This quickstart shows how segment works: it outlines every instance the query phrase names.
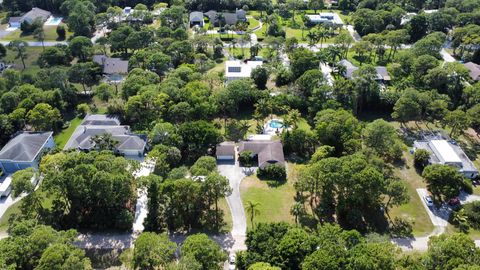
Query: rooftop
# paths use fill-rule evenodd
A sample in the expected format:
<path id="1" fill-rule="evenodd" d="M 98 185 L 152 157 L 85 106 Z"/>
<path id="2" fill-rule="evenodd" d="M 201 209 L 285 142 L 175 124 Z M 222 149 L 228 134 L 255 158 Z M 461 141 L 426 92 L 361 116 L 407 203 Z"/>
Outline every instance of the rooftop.
<path id="1" fill-rule="evenodd" d="M 285 163 L 283 148 L 283 146 L 280 141 L 244 141 L 240 142 L 239 149 L 240 154 L 245 151 L 250 151 L 258 156 L 258 166 L 262 169 L 266 167 L 271 164 L 279 164 L 284 165 Z"/>
<path id="2" fill-rule="evenodd" d="M 37 156 L 43 147 L 49 139 L 52 136 L 53 132 L 23 132 L 13 138 L 4 146 L 0 152 L 0 160 L 7 160 L 29 162 L 33 161 Z"/>
<path id="3" fill-rule="evenodd" d="M 439 164 L 452 165 L 458 167 L 461 172 L 478 172 L 478 171 L 473 163 L 466 155 L 462 149 L 454 141 L 450 141 L 438 136 L 426 136 L 425 139 L 415 141 L 414 144 L 415 148 L 421 149 L 425 149 L 431 153 L 430 162 L 434 164 Z"/>
<path id="4" fill-rule="evenodd" d="M 480 79 L 480 65 L 478 65 L 472 62 L 468 62 L 463 65 L 469 70 L 469 74 L 473 81 L 479 81 Z"/>
<path id="5" fill-rule="evenodd" d="M 249 78 L 253 69 L 255 69 L 255 68 L 263 65 L 263 61 L 251 61 L 243 62 L 239 60 L 230 60 L 225 62 L 225 77 L 230 78 Z"/>
<path id="6" fill-rule="evenodd" d="M 94 55 L 92 61 L 102 66 L 103 66 L 103 73 L 106 74 L 127 74 L 128 72 L 129 65 L 127 60 L 123 60 L 120 58 L 112 58 L 105 55 Z"/>
<path id="7" fill-rule="evenodd" d="M 66 144 L 63 150 L 73 149 L 88 150 L 92 149 L 96 145 L 92 141 L 92 137 L 106 133 L 111 134 L 113 139 L 117 141 L 116 150 L 143 150 L 146 145 L 146 139 L 137 134 L 131 133 L 129 126 L 120 125 L 120 121 L 116 118 L 105 115 L 87 115 L 82 122 L 76 129 Z"/>
<path id="8" fill-rule="evenodd" d="M 337 13 L 329 12 L 323 12 L 325 13 L 321 13 L 312 15 L 304 15 L 313 23 L 324 23 L 326 22 L 335 24 L 339 25 L 343 25 L 343 22 L 339 15 Z"/>
<path id="9" fill-rule="evenodd" d="M 223 142 L 219 144 L 218 144 L 216 148 L 216 155 L 219 156 L 234 156 L 235 154 L 235 143 L 233 142 Z"/>

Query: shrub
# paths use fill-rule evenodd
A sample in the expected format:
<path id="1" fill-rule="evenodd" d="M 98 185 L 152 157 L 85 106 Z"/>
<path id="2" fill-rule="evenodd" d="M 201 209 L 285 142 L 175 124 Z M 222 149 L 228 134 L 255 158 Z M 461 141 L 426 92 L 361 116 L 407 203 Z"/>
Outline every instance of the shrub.
<path id="1" fill-rule="evenodd" d="M 239 161 L 240 165 L 245 167 L 249 167 L 253 166 L 254 160 L 253 156 L 254 156 L 253 152 L 251 151 L 243 151 L 243 152 L 239 154 Z"/>
<path id="2" fill-rule="evenodd" d="M 80 118 L 86 117 L 84 116 L 90 111 L 90 107 L 85 103 L 84 103 L 77 105 L 77 116 Z"/>
<path id="3" fill-rule="evenodd" d="M 414 166 L 419 169 L 423 170 L 428 164 L 429 162 L 430 154 L 427 150 L 423 149 L 417 149 L 414 154 Z"/>
<path id="4" fill-rule="evenodd" d="M 261 169 L 259 169 L 257 173 L 258 177 L 262 179 L 274 180 L 279 182 L 283 182 L 286 181 L 286 171 L 285 166 L 277 164 L 273 164 Z"/>
<path id="5" fill-rule="evenodd" d="M 470 226 L 476 229 L 480 229 L 480 201 L 476 201 L 476 202 L 469 203 L 464 205 L 464 213 Z"/>
<path id="6" fill-rule="evenodd" d="M 216 170 L 216 160 L 214 157 L 208 156 L 201 156 L 195 163 L 191 168 L 190 171 L 192 175 L 197 176 L 205 176 L 209 174 L 213 171 Z"/>
<path id="7" fill-rule="evenodd" d="M 56 31 L 59 41 L 60 40 L 64 40 L 66 37 L 66 31 L 64 26 L 61 25 L 57 26 Z"/>

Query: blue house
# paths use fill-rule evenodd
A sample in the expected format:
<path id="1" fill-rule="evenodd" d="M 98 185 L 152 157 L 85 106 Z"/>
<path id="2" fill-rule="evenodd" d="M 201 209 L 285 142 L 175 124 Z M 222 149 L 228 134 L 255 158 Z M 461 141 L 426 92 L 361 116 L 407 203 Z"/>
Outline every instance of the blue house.
<path id="1" fill-rule="evenodd" d="M 0 152 L 0 167 L 4 172 L 8 174 L 16 172 L 16 171 L 32 167 L 37 169 L 42 156 L 45 152 L 55 147 L 55 143 L 53 139 L 53 132 L 23 132 L 13 138 L 4 146 Z"/>

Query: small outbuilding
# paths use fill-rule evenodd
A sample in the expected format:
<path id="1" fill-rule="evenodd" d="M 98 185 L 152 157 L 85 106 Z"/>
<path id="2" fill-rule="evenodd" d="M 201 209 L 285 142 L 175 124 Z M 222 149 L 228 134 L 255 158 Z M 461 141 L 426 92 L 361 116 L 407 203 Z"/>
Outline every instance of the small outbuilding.
<path id="1" fill-rule="evenodd" d="M 218 161 L 234 161 L 235 159 L 236 152 L 235 147 L 236 147 L 234 142 L 222 142 L 216 146 L 216 157 Z"/>

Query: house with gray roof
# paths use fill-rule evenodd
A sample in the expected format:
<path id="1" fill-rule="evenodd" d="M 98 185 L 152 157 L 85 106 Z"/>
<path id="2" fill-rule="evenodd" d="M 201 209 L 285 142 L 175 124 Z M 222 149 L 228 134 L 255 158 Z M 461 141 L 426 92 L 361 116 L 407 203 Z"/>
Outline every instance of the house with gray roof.
<path id="1" fill-rule="evenodd" d="M 192 27 L 196 25 L 200 26 L 198 27 L 203 27 L 204 25 L 204 16 L 203 12 L 198 11 L 194 11 L 189 14 L 189 19 L 190 27 Z"/>
<path id="2" fill-rule="evenodd" d="M 55 147 L 55 143 L 53 139 L 53 132 L 22 132 L 14 137 L 4 146 L 0 152 L 0 167 L 4 172 L 8 174 L 16 172 L 16 171 L 32 167 L 33 168 L 38 168 L 38 165 L 43 154 L 47 151 Z"/>
<path id="3" fill-rule="evenodd" d="M 468 62 L 463 65 L 469 70 L 469 74 L 472 80 L 475 81 L 480 81 L 480 65 L 478 65 L 472 62 Z"/>
<path id="4" fill-rule="evenodd" d="M 248 151 L 252 152 L 255 157 L 257 158 L 258 162 L 258 166 L 260 169 L 264 169 L 270 165 L 275 164 L 281 165 L 285 166 L 285 161 L 282 142 L 278 141 L 242 141 L 239 145 L 238 152 L 241 153 Z"/>
<path id="5" fill-rule="evenodd" d="M 236 146 L 234 142 L 222 142 L 216 146 L 216 157 L 218 161 L 235 161 L 236 151 Z"/>
<path id="6" fill-rule="evenodd" d="M 345 67 L 345 72 L 344 70 L 343 76 L 348 79 L 352 79 L 355 71 L 359 69 L 359 68 L 349 61 L 345 59 L 342 60 L 338 62 L 339 63 L 337 64 Z M 384 83 L 388 82 L 392 79 L 391 78 L 386 67 L 384 66 L 377 66 L 375 67 L 376 73 L 376 81 Z"/>
<path id="7" fill-rule="evenodd" d="M 230 25 L 234 25 L 241 21 L 243 22 L 247 22 L 246 13 L 243 9 L 237 9 L 234 13 L 230 12 L 219 12 L 212 10 L 208 11 L 203 14 L 208 17 L 211 24 L 212 24 L 217 27 L 221 26 Z M 219 21 L 219 17 L 223 17 L 222 22 Z M 218 15 L 221 14 L 221 16 Z"/>
<path id="8" fill-rule="evenodd" d="M 94 55 L 92 60 L 103 67 L 103 73 L 107 75 L 124 75 L 128 74 L 129 65 L 127 60 L 123 60 L 120 58 L 112 58 L 105 55 Z"/>
<path id="9" fill-rule="evenodd" d="M 9 26 L 11 27 L 15 27 L 19 28 L 23 22 L 26 22 L 32 24 L 36 19 L 40 19 L 43 23 L 48 20 L 48 18 L 52 15 L 51 12 L 39 8 L 33 7 L 32 10 L 19 17 L 11 17 L 9 20 Z"/>
<path id="10" fill-rule="evenodd" d="M 94 139 L 96 136 L 100 136 L 104 134 L 110 134 L 112 138 L 116 143 L 114 152 L 127 157 L 136 157 L 143 156 L 145 152 L 147 143 L 147 139 L 145 135 L 136 134 L 131 132 L 129 126 L 125 125 L 120 125 L 120 121 L 116 118 L 105 115 L 87 115 L 82 122 L 76 129 L 68 141 L 64 148 L 64 150 L 76 149 L 82 151 L 91 151 L 97 149 Z"/>

